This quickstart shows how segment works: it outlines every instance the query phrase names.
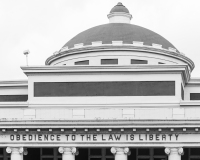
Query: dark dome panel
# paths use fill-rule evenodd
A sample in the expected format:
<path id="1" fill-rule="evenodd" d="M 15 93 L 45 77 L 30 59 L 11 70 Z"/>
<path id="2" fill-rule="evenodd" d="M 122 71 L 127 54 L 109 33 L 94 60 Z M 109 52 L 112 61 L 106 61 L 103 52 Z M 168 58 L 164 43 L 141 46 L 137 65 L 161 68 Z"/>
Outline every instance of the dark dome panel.
<path id="1" fill-rule="evenodd" d="M 111 9 L 110 13 L 117 12 L 122 12 L 129 13 L 129 11 L 123 4 L 119 2 L 118 4 Z"/>
<path id="2" fill-rule="evenodd" d="M 163 48 L 167 49 L 170 47 L 175 48 L 170 42 L 158 34 L 152 31 L 139 26 L 130 24 L 122 23 L 110 23 L 91 28 L 80 33 L 66 43 L 63 47 L 68 46 L 69 48 L 73 48 L 75 44 L 84 43 L 84 45 L 91 45 L 91 42 L 100 41 L 104 44 L 112 44 L 112 41 L 122 41 L 127 44 L 131 44 L 134 42 L 132 41 L 137 41 L 144 42 L 144 45 L 150 45 L 151 47 L 152 43 L 161 44 Z"/>

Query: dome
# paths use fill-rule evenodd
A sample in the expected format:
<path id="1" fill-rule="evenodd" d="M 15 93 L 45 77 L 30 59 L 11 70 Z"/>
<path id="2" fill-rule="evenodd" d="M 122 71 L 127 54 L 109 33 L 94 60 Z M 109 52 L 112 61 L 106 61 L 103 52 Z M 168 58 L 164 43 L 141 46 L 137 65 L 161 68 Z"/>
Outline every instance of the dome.
<path id="1" fill-rule="evenodd" d="M 128 44 L 132 44 L 134 40 L 135 41 L 143 42 L 145 44 L 143 45 L 148 45 L 152 46 L 153 43 L 162 45 L 163 48 L 167 49 L 170 47 L 175 48 L 170 42 L 163 37 L 156 33 L 148 29 L 135 25 L 124 23 L 109 23 L 107 24 L 101 25 L 91 28 L 80 33 L 70 40 L 64 45 L 64 47 L 68 46 L 68 48 L 73 48 L 75 43 L 76 44 L 82 43 L 85 45 L 91 45 L 92 43 L 93 42 L 98 41 L 102 41 L 102 44 L 112 44 L 112 41 L 123 41 L 123 43 Z"/>
<path id="2" fill-rule="evenodd" d="M 118 12 L 122 12 L 129 13 L 129 11 L 120 1 L 118 4 L 111 9 L 110 13 Z"/>

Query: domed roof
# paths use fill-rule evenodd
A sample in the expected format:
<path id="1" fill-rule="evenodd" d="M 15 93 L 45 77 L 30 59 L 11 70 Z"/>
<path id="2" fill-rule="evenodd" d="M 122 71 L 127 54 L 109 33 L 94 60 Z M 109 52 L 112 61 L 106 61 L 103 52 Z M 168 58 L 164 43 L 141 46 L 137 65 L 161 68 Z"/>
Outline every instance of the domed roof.
<path id="1" fill-rule="evenodd" d="M 70 40 L 64 45 L 64 47 L 68 46 L 68 48 L 73 48 L 75 43 L 76 44 L 82 43 L 85 45 L 91 45 L 92 43 L 93 42 L 98 41 L 102 41 L 102 44 L 112 44 L 112 41 L 123 41 L 123 43 L 128 44 L 133 44 L 133 41 L 137 41 L 144 42 L 144 45 L 148 45 L 152 46 L 152 43 L 158 44 L 162 45 L 163 48 L 167 49 L 170 47 L 175 48 L 170 42 L 163 37 L 156 33 L 148 29 L 135 25 L 124 23 L 110 23 L 108 24 L 100 25 L 89 29 L 84 31 L 80 33 Z"/>
<path id="2" fill-rule="evenodd" d="M 111 9 L 110 13 L 117 12 L 122 12 L 129 13 L 129 11 L 120 1 L 118 4 Z"/>

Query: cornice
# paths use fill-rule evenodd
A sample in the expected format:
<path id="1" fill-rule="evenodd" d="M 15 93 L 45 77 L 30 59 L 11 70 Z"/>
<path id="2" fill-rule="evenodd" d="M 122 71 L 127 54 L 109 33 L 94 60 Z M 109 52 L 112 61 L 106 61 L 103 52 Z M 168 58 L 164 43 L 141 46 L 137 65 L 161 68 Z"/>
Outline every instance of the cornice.
<path id="1" fill-rule="evenodd" d="M 199 107 L 200 105 L 200 100 L 196 100 L 194 101 L 181 101 L 180 104 L 181 107 Z"/>
<path id="2" fill-rule="evenodd" d="M 50 127 L 54 128 L 58 128 L 62 127 L 67 128 L 86 128 L 84 127 L 91 128 L 110 128 L 112 125 L 112 128 L 120 128 L 118 127 L 127 128 L 133 128 L 131 127 L 142 128 L 148 127 L 150 128 L 167 127 L 167 126 L 176 128 L 187 127 L 195 127 L 200 126 L 200 119 L 194 120 L 187 119 L 187 120 L 176 119 L 170 120 L 164 120 L 158 119 L 160 120 L 144 119 L 133 119 L 135 120 L 129 119 L 124 120 L 126 119 L 108 120 L 110 119 L 102 120 L 86 120 L 82 119 L 76 120 L 69 120 L 71 119 L 65 120 L 42 120 L 38 119 L 38 120 L 33 119 L 29 120 L 19 119 L 0 119 L 0 128 L 4 128 L 5 126 L 8 128 L 12 128 L 12 126 L 17 126 L 21 128 L 25 128 L 30 125 L 30 128 L 34 128 L 36 126 L 40 126 L 40 128 L 46 128 Z"/>
<path id="3" fill-rule="evenodd" d="M 28 102 L 0 102 L 0 108 L 27 108 L 28 106 Z"/>
<path id="4" fill-rule="evenodd" d="M 75 54 L 79 54 L 96 52 L 113 51 L 130 51 L 147 52 L 152 53 L 159 54 L 175 58 L 183 61 L 189 65 L 191 69 L 191 71 L 193 70 L 195 66 L 193 61 L 184 55 L 177 52 L 175 52 L 162 48 L 157 48 L 150 46 L 142 45 L 144 46 L 135 46 L 128 44 L 118 45 L 104 44 L 100 46 L 91 46 L 91 45 L 80 47 L 82 48 L 72 48 L 68 50 L 60 51 L 58 54 L 50 56 L 46 61 L 45 64 L 47 65 L 51 65 L 52 62 L 58 59 L 63 57 L 68 56 Z"/>
<path id="5" fill-rule="evenodd" d="M 188 86 L 186 87 L 191 87 L 189 86 L 195 87 L 196 86 L 200 86 L 200 78 L 191 78 L 186 85 Z"/>
<path id="6" fill-rule="evenodd" d="M 165 101 L 167 102 L 159 103 L 151 103 L 147 102 L 139 103 L 122 103 L 102 104 L 76 104 L 64 103 L 60 104 L 56 103 L 47 103 L 43 104 L 39 103 L 29 103 L 29 107 L 34 108 L 52 108 L 56 106 L 62 108 L 68 107 L 69 109 L 76 108 L 76 109 L 79 108 L 79 109 L 84 107 L 84 109 L 89 109 L 93 108 L 100 109 L 112 108 L 113 107 L 117 109 L 117 108 L 119 109 L 123 107 L 127 107 L 136 108 L 140 107 L 141 108 L 154 108 L 161 109 L 167 107 L 169 108 L 178 107 L 180 106 L 180 102 L 179 101 L 175 101 L 171 102 Z"/>
<path id="7" fill-rule="evenodd" d="M 24 86 L 28 86 L 28 80 L 6 80 L 4 81 L 0 81 L 0 87 L 16 87 L 20 86 L 20 87 Z"/>
<path id="8" fill-rule="evenodd" d="M 135 74 L 146 73 L 148 74 L 153 73 L 181 73 L 183 78 L 184 83 L 186 83 L 188 82 L 190 77 L 190 73 L 187 65 L 148 65 L 144 64 L 146 65 L 126 65 L 120 66 L 122 65 L 115 66 L 117 65 L 109 66 L 26 66 L 20 67 L 27 76 L 31 75 L 51 74 L 61 74 L 65 73 L 69 74 L 71 73 L 75 74 L 94 73 L 107 73 L 114 72 L 112 73 L 128 72 L 137 73 Z"/>
<path id="9" fill-rule="evenodd" d="M 65 72 L 63 73 L 72 72 L 99 72 L 106 71 L 104 72 L 111 71 L 133 71 L 131 72 L 138 71 L 154 71 L 152 72 L 161 71 L 182 71 L 188 69 L 187 66 L 188 65 L 164 65 L 166 64 L 160 65 L 151 65 L 143 64 L 145 65 L 140 64 L 142 65 L 113 65 L 105 66 L 107 65 L 101 66 L 21 66 L 21 69 L 26 73 L 45 73 L 51 72 L 60 73 Z"/>

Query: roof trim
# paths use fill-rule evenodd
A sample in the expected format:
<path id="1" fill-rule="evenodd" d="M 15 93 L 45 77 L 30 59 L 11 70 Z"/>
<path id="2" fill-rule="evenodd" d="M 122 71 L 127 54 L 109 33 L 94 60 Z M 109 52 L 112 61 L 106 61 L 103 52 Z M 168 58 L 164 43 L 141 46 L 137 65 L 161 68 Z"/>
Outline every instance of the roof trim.
<path id="1" fill-rule="evenodd" d="M 85 46 L 81 48 L 73 48 L 68 50 L 62 51 L 64 52 L 59 52 L 59 54 L 50 56 L 47 60 L 46 59 L 45 65 L 51 65 L 52 62 L 60 58 L 71 55 L 76 54 L 81 54 L 87 52 L 87 53 L 89 52 L 106 51 L 110 51 L 114 50 L 114 51 L 118 50 L 123 51 L 133 51 L 146 52 L 155 53 L 171 57 L 181 60 L 187 63 L 190 67 L 191 71 L 193 70 L 195 66 L 193 61 L 184 55 L 176 52 L 170 51 L 165 49 L 155 48 L 151 46 L 145 46 L 147 45 L 139 46 L 135 46 L 127 44 L 125 45 L 115 46 L 110 44 L 110 45 L 92 46 Z"/>

